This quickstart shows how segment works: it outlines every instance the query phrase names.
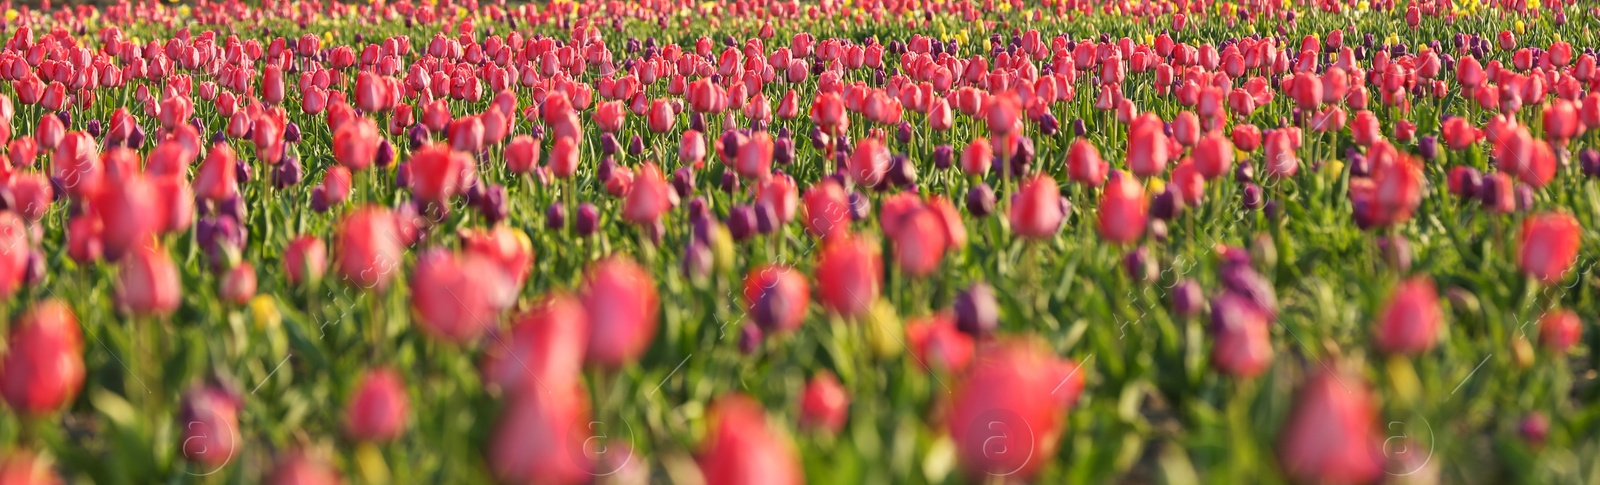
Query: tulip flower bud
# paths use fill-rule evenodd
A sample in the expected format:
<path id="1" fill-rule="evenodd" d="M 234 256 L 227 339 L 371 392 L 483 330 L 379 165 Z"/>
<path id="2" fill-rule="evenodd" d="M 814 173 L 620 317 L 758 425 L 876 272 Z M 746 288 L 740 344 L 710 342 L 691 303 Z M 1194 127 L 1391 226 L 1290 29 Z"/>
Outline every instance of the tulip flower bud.
<path id="1" fill-rule="evenodd" d="M 995 210 L 996 197 L 991 187 L 981 181 L 969 187 L 966 198 L 966 205 L 968 212 L 980 218 L 986 217 Z"/>
<path id="2" fill-rule="evenodd" d="M 642 267 L 625 257 L 611 256 L 590 265 L 586 273 L 581 299 L 588 315 L 591 330 L 586 359 L 590 362 L 613 368 L 635 361 L 648 347 L 656 332 L 659 300 L 653 279 Z"/>
<path id="3" fill-rule="evenodd" d="M 843 426 L 848 416 L 850 398 L 846 391 L 832 373 L 824 371 L 809 381 L 802 392 L 799 421 L 801 426 L 820 429 L 830 433 L 837 433 Z"/>
<path id="4" fill-rule="evenodd" d="M 741 328 L 738 346 L 741 352 L 746 355 L 753 355 L 759 348 L 763 340 L 763 333 L 759 326 L 750 324 L 746 324 Z"/>
<path id="5" fill-rule="evenodd" d="M 1549 426 L 1549 422 L 1545 415 L 1538 412 L 1534 412 L 1523 418 L 1518 424 L 1518 434 L 1529 444 L 1533 446 L 1542 446 L 1545 442 L 1548 436 Z"/>
<path id="6" fill-rule="evenodd" d="M 0 357 L 0 395 L 11 410 L 26 416 L 38 416 L 51 413 L 71 403 L 81 389 L 85 375 L 82 353 L 83 340 L 79 324 L 70 307 L 60 300 L 49 299 L 36 304 L 13 323 L 7 336 L 8 346 Z"/>
<path id="7" fill-rule="evenodd" d="M 324 461 L 313 457 L 303 451 L 295 451 L 288 454 L 274 464 L 271 474 L 266 479 L 265 483 L 269 485 L 337 485 L 341 483 L 341 475 L 339 471 Z"/>
<path id="8" fill-rule="evenodd" d="M 1150 258 L 1148 249 L 1141 245 L 1125 255 L 1123 259 L 1123 267 L 1130 279 L 1137 284 L 1143 284 L 1153 282 L 1159 275 L 1159 266 L 1154 260 Z"/>
<path id="9" fill-rule="evenodd" d="M 953 305 L 956 322 L 956 328 L 975 338 L 982 338 L 991 335 L 999 325 L 999 306 L 993 291 L 991 287 L 985 283 L 979 282 L 958 293 Z"/>
<path id="10" fill-rule="evenodd" d="M 180 449 L 185 459 L 203 465 L 219 468 L 229 462 L 238 452 L 237 446 L 244 440 L 238 428 L 238 411 L 242 404 L 242 400 L 235 391 L 221 386 L 212 385 L 192 389 L 184 397 L 178 419 L 181 431 Z"/>
<path id="11" fill-rule="evenodd" d="M 409 412 L 409 402 L 404 385 L 399 374 L 389 369 L 368 370 L 361 378 L 345 409 L 344 426 L 346 435 L 357 441 L 382 442 L 393 440 L 404 432 Z"/>
<path id="12" fill-rule="evenodd" d="M 1557 353 L 1565 353 L 1581 340 L 1582 328 L 1583 324 L 1576 313 L 1570 310 L 1559 309 L 1546 312 L 1539 320 L 1539 338 L 1541 345 Z"/>
<path id="13" fill-rule="evenodd" d="M 580 203 L 574 228 L 580 237 L 587 237 L 592 235 L 599 230 L 599 211 L 597 207 L 590 203 Z"/>

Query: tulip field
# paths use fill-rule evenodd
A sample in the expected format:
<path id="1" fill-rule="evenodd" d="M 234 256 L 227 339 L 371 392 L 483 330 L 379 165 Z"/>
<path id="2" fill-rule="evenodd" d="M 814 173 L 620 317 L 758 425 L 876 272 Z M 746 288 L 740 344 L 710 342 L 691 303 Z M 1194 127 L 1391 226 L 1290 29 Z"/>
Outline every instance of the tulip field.
<path id="1" fill-rule="evenodd" d="M 97 6 L 0 3 L 0 484 L 592 484 L 1003 483 L 1600 484 L 1600 315 L 1600 5 L 1568 0 L 694 0 L 499 2 L 436 0 L 107 1 Z"/>

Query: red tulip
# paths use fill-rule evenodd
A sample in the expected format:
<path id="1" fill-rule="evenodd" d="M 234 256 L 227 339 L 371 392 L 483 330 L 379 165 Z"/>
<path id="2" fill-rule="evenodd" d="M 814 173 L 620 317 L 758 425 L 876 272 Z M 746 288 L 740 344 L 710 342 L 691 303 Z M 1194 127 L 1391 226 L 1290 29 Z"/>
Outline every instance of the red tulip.
<path id="1" fill-rule="evenodd" d="M 676 205 L 677 196 L 665 179 L 659 168 L 652 162 L 646 162 L 639 170 L 627 195 L 623 205 L 622 217 L 629 222 L 640 225 L 654 224 L 669 210 Z"/>
<path id="2" fill-rule="evenodd" d="M 506 274 L 514 288 L 520 289 L 523 285 L 532 269 L 532 265 L 535 257 L 531 242 L 525 233 L 502 223 L 489 229 L 477 229 L 463 230 L 458 232 L 464 252 L 485 257 L 494 262 L 499 269 Z"/>
<path id="3" fill-rule="evenodd" d="M 341 221 L 334 238 L 338 265 L 336 269 L 343 281 L 360 288 L 384 292 L 399 271 L 403 260 L 403 245 L 396 218 L 389 209 L 375 206 L 368 206 L 352 210 Z"/>
<path id="4" fill-rule="evenodd" d="M 1297 393 L 1291 413 L 1281 432 L 1278 448 L 1278 458 L 1286 474 L 1292 479 L 1308 483 L 1371 483 L 1382 477 L 1384 459 L 1375 424 L 1378 414 L 1364 380 L 1358 375 L 1330 370 L 1316 371 Z"/>
<path id="5" fill-rule="evenodd" d="M 849 175 L 857 183 L 867 186 L 875 186 L 882 182 L 888 170 L 890 162 L 890 156 L 888 148 L 879 140 L 875 138 L 867 138 L 857 145 L 849 160 Z"/>
<path id="6" fill-rule="evenodd" d="M 1558 98 L 1547 104 L 1543 110 L 1542 114 L 1544 131 L 1547 139 L 1558 145 L 1562 145 L 1580 133 L 1583 127 L 1578 121 L 1577 110 L 1572 102 Z"/>
<path id="7" fill-rule="evenodd" d="M 925 319 L 914 319 L 906 323 L 906 343 L 918 361 L 925 362 L 930 366 L 948 372 L 958 372 L 965 370 L 974 353 L 974 343 L 972 337 L 960 331 L 956 326 L 954 317 L 948 311 Z"/>
<path id="8" fill-rule="evenodd" d="M 195 176 L 194 185 L 196 195 L 206 200 L 217 202 L 237 197 L 239 192 L 236 164 L 237 159 L 233 150 L 226 143 L 220 143 L 213 146 L 200 166 Z"/>
<path id="9" fill-rule="evenodd" d="M 67 134 L 56 147 L 51 159 L 51 175 L 66 187 L 68 193 L 75 198 L 86 198 L 95 194 L 100 190 L 105 175 L 100 163 L 100 157 L 96 147 L 97 143 L 87 133 L 73 132 Z"/>
<path id="10" fill-rule="evenodd" d="M 882 264 L 875 245 L 840 232 L 839 237 L 831 237 L 824 241 L 822 249 L 818 255 L 816 268 L 814 272 L 817 282 L 816 288 L 819 300 L 825 308 L 847 318 L 863 315 L 877 299 L 881 288 Z"/>
<path id="11" fill-rule="evenodd" d="M 349 198 L 352 188 L 352 175 L 349 169 L 342 165 L 333 165 L 328 167 L 323 177 L 322 185 L 325 201 L 331 206 L 342 205 Z"/>
<path id="12" fill-rule="evenodd" d="M 1483 137 L 1482 132 L 1471 124 L 1467 119 L 1460 117 L 1453 117 L 1444 122 L 1442 134 L 1447 146 L 1452 150 L 1460 151 L 1469 147 Z"/>
<path id="13" fill-rule="evenodd" d="M 1262 135 L 1259 129 L 1253 125 L 1245 124 L 1235 125 L 1230 135 L 1230 139 L 1235 147 L 1247 153 L 1253 152 L 1261 145 Z"/>
<path id="14" fill-rule="evenodd" d="M 45 115 L 40 118 L 33 137 L 42 149 L 53 151 L 57 148 L 66 135 L 65 127 L 61 120 L 55 116 Z"/>
<path id="15" fill-rule="evenodd" d="M 818 95 L 814 101 L 811 110 L 812 121 L 822 128 L 824 132 L 832 133 L 848 125 L 843 98 L 836 93 L 830 92 L 825 92 Z"/>
<path id="16" fill-rule="evenodd" d="M 463 192 L 476 180 L 476 160 L 470 155 L 439 144 L 430 144 L 412 154 L 407 165 L 412 174 L 410 186 L 414 196 L 421 201 L 438 204 L 444 204 L 450 199 Z M 559 141 L 552 157 L 552 163 L 561 149 Z"/>
<path id="17" fill-rule="evenodd" d="M 1264 167 L 1266 174 L 1275 178 L 1284 178 L 1293 177 L 1298 171 L 1300 165 L 1296 152 L 1299 146 L 1298 133 L 1286 128 L 1272 131 L 1267 137 L 1265 144 L 1265 152 Z"/>
<path id="18" fill-rule="evenodd" d="M 779 223 L 786 224 L 794 219 L 798 207 L 798 197 L 796 184 L 793 177 L 780 172 L 756 184 L 753 188 L 756 204 L 772 208 Z"/>
<path id="19" fill-rule="evenodd" d="M 511 140 L 506 149 L 506 162 L 508 170 L 519 175 L 530 173 L 539 162 L 540 150 L 539 141 L 527 135 L 518 135 Z"/>
<path id="20" fill-rule="evenodd" d="M 384 442 L 393 440 L 402 434 L 408 420 L 409 402 L 404 384 L 399 374 L 391 369 L 368 370 L 361 378 L 345 409 L 344 422 L 345 434 L 353 440 L 371 442 Z"/>
<path id="21" fill-rule="evenodd" d="M 770 176 L 774 150 L 774 142 L 771 136 L 765 132 L 756 132 L 749 139 L 739 146 L 734 166 L 736 172 L 743 178 L 754 180 L 762 180 Z"/>
<path id="22" fill-rule="evenodd" d="M 227 271 L 223 277 L 219 293 L 224 299 L 237 305 L 247 304 L 251 298 L 255 296 L 257 288 L 257 277 L 252 264 L 248 261 L 242 261 Z"/>
<path id="23" fill-rule="evenodd" d="M 36 222 L 44 218 L 52 206 L 53 189 L 48 178 L 41 172 L 21 172 L 14 175 L 10 183 L 14 204 L 15 211 L 29 222 Z"/>
<path id="24" fill-rule="evenodd" d="M 48 299 L 35 305 L 14 322 L 8 335 L 8 344 L 0 358 L 0 395 L 14 412 L 28 416 L 39 416 L 51 413 L 69 404 L 81 390 L 85 376 L 85 368 L 82 360 L 83 340 L 78 322 L 70 307 L 62 300 Z"/>
<path id="25" fill-rule="evenodd" d="M 560 389 L 577 385 L 581 375 L 589 333 L 587 316 L 581 303 L 571 295 L 553 291 L 545 296 L 527 312 L 512 319 L 509 338 L 503 338 L 503 345 L 491 345 L 484 349 L 486 353 L 480 367 L 485 383 L 497 387 L 507 393 L 532 392 L 541 393 L 548 389 Z"/>
<path id="26" fill-rule="evenodd" d="M 649 129 L 655 133 L 665 133 L 671 130 L 676 120 L 677 114 L 667 99 L 659 98 L 652 101 L 646 120 Z"/>
<path id="27" fill-rule="evenodd" d="M 1097 187 L 1103 184 L 1109 166 L 1102 158 L 1097 148 L 1085 138 L 1079 138 L 1073 142 L 1067 153 L 1067 168 L 1070 179 L 1076 183 L 1091 187 Z"/>
<path id="28" fill-rule="evenodd" d="M 1172 122 L 1172 136 L 1182 145 L 1188 147 L 1192 147 L 1198 142 L 1200 134 L 1200 122 L 1198 117 L 1193 111 L 1182 111 Z"/>
<path id="29" fill-rule="evenodd" d="M 14 168 L 29 167 L 33 166 L 36 162 L 38 150 L 38 145 L 32 137 L 26 136 L 22 136 L 11 140 L 7 145 L 6 154 Z"/>
<path id="30" fill-rule="evenodd" d="M 11 212 L 0 213 L 0 300 L 8 300 L 22 286 L 28 264 L 28 256 L 31 247 L 28 230 L 25 224 Z"/>
<path id="31" fill-rule="evenodd" d="M 497 325 L 499 313 L 513 304 L 517 292 L 510 275 L 493 260 L 475 253 L 453 254 L 447 250 L 434 248 L 420 254 L 409 280 L 411 289 L 411 306 L 420 327 L 428 336 L 452 343 L 468 343 Z"/>
<path id="32" fill-rule="evenodd" d="M 799 424 L 803 427 L 810 427 L 824 430 L 830 433 L 837 433 L 843 426 L 848 417 L 850 399 L 847 392 L 831 372 L 823 371 L 809 381 L 802 392 L 800 407 Z"/>
<path id="33" fill-rule="evenodd" d="M 1365 110 L 1358 111 L 1350 125 L 1353 141 L 1358 145 L 1365 147 L 1370 146 L 1378 140 L 1382 138 L 1381 130 L 1378 119 L 1371 111 Z"/>
<path id="34" fill-rule="evenodd" d="M 1163 124 L 1160 118 L 1151 113 L 1145 113 L 1134 120 L 1129 132 L 1127 157 L 1128 165 L 1135 174 L 1141 177 L 1151 177 L 1164 172 L 1171 156 L 1167 138 L 1163 131 Z"/>
<path id="35" fill-rule="evenodd" d="M 787 120 L 795 118 L 799 116 L 799 105 L 797 93 L 792 89 L 787 91 L 781 100 L 778 108 L 776 114 L 778 118 Z"/>
<path id="36" fill-rule="evenodd" d="M 453 150 L 474 154 L 482 152 L 487 140 L 487 130 L 482 116 L 463 116 L 451 122 L 448 128 L 448 139 Z"/>
<path id="37" fill-rule="evenodd" d="M 1540 319 L 1539 326 L 1539 340 L 1542 345 L 1558 353 L 1564 353 L 1580 342 L 1583 324 L 1576 313 L 1570 310 L 1558 309 L 1546 312 Z"/>
<path id="38" fill-rule="evenodd" d="M 504 405 L 485 450 L 487 463 L 496 477 L 507 483 L 542 483 L 554 485 L 590 483 L 594 478 L 589 454 L 585 449 L 596 445 L 585 441 L 593 433 L 622 432 L 606 428 L 594 428 L 607 423 L 590 421 L 588 407 L 581 385 L 550 386 L 528 389 L 511 394 Z"/>
<path id="39" fill-rule="evenodd" d="M 1205 196 L 1205 178 L 1199 171 L 1197 163 L 1189 159 L 1184 159 L 1173 169 L 1170 175 L 1169 190 L 1173 191 L 1180 199 L 1183 204 L 1190 207 L 1198 207 Z"/>
<path id="40" fill-rule="evenodd" d="M 1380 350 L 1390 354 L 1415 355 L 1426 353 L 1438 340 L 1439 325 L 1442 315 L 1434 283 L 1426 277 L 1416 277 L 1402 282 L 1391 297 L 1379 320 L 1375 343 Z"/>
<path id="41" fill-rule="evenodd" d="M 67 255 L 79 264 L 91 264 L 103 256 L 103 246 L 101 240 L 101 235 L 103 226 L 99 217 L 91 214 L 86 214 L 73 217 L 67 222 L 66 237 Z M 19 287 L 21 278 L 16 280 Z"/>
<path id="42" fill-rule="evenodd" d="M 18 450 L 12 450 L 0 456 L 0 484 L 7 485 L 60 485 L 64 483 L 52 468 L 51 464 L 26 451 Z"/>
<path id="43" fill-rule="evenodd" d="M 1076 363 L 1053 356 L 1042 344 L 1026 341 L 999 341 L 980 349 L 979 358 L 954 394 L 950 406 L 946 426 L 957 448 L 957 458 L 971 477 L 998 476 L 1027 481 L 1038 473 L 1055 453 L 1056 442 L 1065 423 L 1062 414 L 1080 395 L 1086 377 Z"/>
<path id="44" fill-rule="evenodd" d="M 947 101 L 943 98 L 935 97 L 931 102 L 927 114 L 930 128 L 936 131 L 948 131 L 953 127 L 954 119 L 952 110 Z"/>
<path id="45" fill-rule="evenodd" d="M 382 139 L 376 121 L 363 117 L 352 121 L 344 123 L 333 132 L 333 143 L 332 147 L 335 158 L 339 164 L 353 171 L 360 171 L 370 167 L 375 159 L 378 147 Z"/>
<path id="46" fill-rule="evenodd" d="M 1251 299 L 1228 290 L 1215 299 L 1211 306 L 1211 329 L 1214 340 L 1211 357 L 1212 366 L 1224 374 L 1245 379 L 1253 378 L 1265 370 L 1274 358 L 1270 332 L 1272 317 Z"/>
<path id="47" fill-rule="evenodd" d="M 994 152 L 989 139 L 980 137 L 975 139 L 963 150 L 960 161 L 963 172 L 970 176 L 976 176 L 981 177 L 987 174 L 994 159 Z"/>
<path id="48" fill-rule="evenodd" d="M 693 130 L 686 130 L 683 135 L 680 142 L 679 153 L 680 163 L 687 166 L 698 168 L 706 155 L 707 151 L 704 137 L 700 132 Z"/>
<path id="49" fill-rule="evenodd" d="M 1113 173 L 1105 187 L 1099 207 L 1098 228 L 1101 237 L 1112 242 L 1124 244 L 1136 241 L 1143 235 L 1147 221 L 1149 201 L 1139 183 L 1132 176 L 1120 171 Z"/>
<path id="50" fill-rule="evenodd" d="M 1519 266 L 1525 274 L 1545 284 L 1553 284 L 1564 280 L 1578 253 L 1580 244 L 1581 227 L 1576 218 L 1569 214 L 1561 212 L 1546 212 L 1529 216 L 1523 221 L 1519 241 Z"/>
<path id="51" fill-rule="evenodd" d="M 1501 170 L 1536 189 L 1541 188 L 1550 182 L 1555 177 L 1556 163 L 1554 155 L 1548 143 L 1534 139 L 1526 126 L 1516 126 L 1503 131 L 1497 135 L 1494 152 Z"/>
<path id="52" fill-rule="evenodd" d="M 1192 157 L 1198 172 L 1206 180 L 1213 180 L 1226 174 L 1232 169 L 1234 162 L 1234 144 L 1219 133 L 1212 133 L 1199 140 L 1194 149 Z"/>
<path id="53" fill-rule="evenodd" d="M 120 264 L 117 285 L 118 304 L 124 311 L 136 315 L 167 315 L 176 309 L 181 301 L 182 287 L 178 272 L 167 251 L 154 242 L 134 246 Z"/>
<path id="54" fill-rule="evenodd" d="M 1059 187 L 1054 179 L 1046 174 L 1040 174 L 1022 183 L 1015 198 L 1010 206 L 1008 215 L 1012 231 L 1019 236 L 1030 239 L 1044 239 L 1052 237 L 1060 230 L 1065 213 Z"/>
<path id="55" fill-rule="evenodd" d="M 272 472 L 266 479 L 267 485 L 340 485 L 342 481 L 339 471 L 324 461 L 313 457 L 302 451 L 296 451 L 289 454 L 275 464 Z"/>
<path id="56" fill-rule="evenodd" d="M 626 106 L 620 101 L 601 102 L 597 107 L 593 117 L 596 123 L 603 132 L 614 133 L 619 131 L 622 127 L 623 123 L 626 119 L 627 111 Z"/>
<path id="57" fill-rule="evenodd" d="M 591 328 L 586 361 L 608 367 L 619 367 L 637 360 L 649 346 L 656 332 L 659 304 L 658 294 L 652 276 L 636 263 L 624 256 L 611 256 L 590 265 L 586 273 L 582 297 Z"/>
<path id="58" fill-rule="evenodd" d="M 238 451 L 237 447 L 243 439 L 238 428 L 238 412 L 243 404 L 241 398 L 232 392 L 219 387 L 207 386 L 191 390 L 184 398 L 178 422 L 183 423 L 180 450 L 187 460 L 218 469 L 230 462 Z"/>
<path id="59" fill-rule="evenodd" d="M 897 265 L 907 274 L 913 276 L 928 276 L 937 270 L 947 249 L 951 245 L 943 218 L 936 212 L 925 207 L 920 202 L 896 222 L 893 230 L 886 229 L 885 234 L 893 243 Z"/>
<path id="60" fill-rule="evenodd" d="M 285 248 L 283 259 L 284 269 L 289 282 L 294 285 L 298 285 L 303 282 L 313 284 L 320 280 L 326 269 L 327 263 L 326 247 L 321 239 L 315 236 L 305 235 L 291 240 Z"/>
<path id="61" fill-rule="evenodd" d="M 834 179 L 823 179 L 809 188 L 805 193 L 803 199 L 804 214 L 802 222 L 814 236 L 825 239 L 831 234 L 847 232 L 851 219 L 848 197 L 843 187 Z"/>
<path id="62" fill-rule="evenodd" d="M 576 173 L 579 162 L 579 148 L 576 139 L 571 137 L 558 137 L 549 155 L 548 165 L 552 174 L 561 179 L 571 178 Z"/>
<path id="63" fill-rule="evenodd" d="M 742 395 L 732 395 L 717 399 L 709 409 L 710 425 L 698 461 L 706 485 L 734 485 L 752 483 L 779 485 L 797 485 L 805 482 L 799 455 L 785 437 L 769 426 L 765 412 L 756 401 Z"/>
<path id="64" fill-rule="evenodd" d="M 441 99 L 422 105 L 423 116 L 422 123 L 431 133 L 440 133 L 444 131 L 447 126 L 452 120 L 452 115 L 449 109 L 448 100 Z"/>

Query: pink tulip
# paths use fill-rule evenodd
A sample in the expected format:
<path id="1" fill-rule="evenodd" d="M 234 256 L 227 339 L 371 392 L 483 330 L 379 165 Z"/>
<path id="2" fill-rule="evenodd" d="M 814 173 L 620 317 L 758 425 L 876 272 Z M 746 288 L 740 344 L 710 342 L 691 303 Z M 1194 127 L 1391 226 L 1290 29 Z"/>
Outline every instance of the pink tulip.
<path id="1" fill-rule="evenodd" d="M 391 369 L 368 370 L 361 378 L 345 409 L 344 418 L 345 434 L 355 441 L 382 442 L 391 441 L 402 434 L 409 418 L 409 400 L 400 375 Z"/>
<path id="2" fill-rule="evenodd" d="M 823 242 L 823 248 L 818 254 L 814 273 L 817 280 L 816 286 L 819 300 L 825 308 L 847 318 L 862 316 L 878 298 L 882 282 L 882 263 L 875 245 L 853 237 L 842 231 L 837 236 L 828 238 Z"/>
<path id="3" fill-rule="evenodd" d="M 1030 239 L 1045 239 L 1054 236 L 1061 228 L 1065 213 L 1059 187 L 1054 179 L 1047 174 L 1040 174 L 1023 182 L 1010 206 L 1008 215 L 1012 231 L 1019 236 Z"/>
<path id="4" fill-rule="evenodd" d="M 118 305 L 127 312 L 136 315 L 147 315 L 164 316 L 174 311 L 181 302 L 181 281 L 176 267 L 166 250 L 153 242 L 134 246 L 120 263 L 117 285 Z"/>
<path id="5" fill-rule="evenodd" d="M 979 351 L 979 358 L 951 398 L 946 425 L 957 450 L 957 459 L 970 477 L 1003 476 L 1018 480 L 1028 480 L 1038 473 L 1055 453 L 1056 441 L 1065 422 L 1063 414 L 1081 393 L 1086 375 L 1073 361 L 1057 358 L 1038 342 L 1005 340 L 991 343 Z"/>
<path id="6" fill-rule="evenodd" d="M 242 398 L 233 392 L 218 386 L 206 386 L 190 390 L 184 397 L 178 422 L 183 424 L 181 430 L 180 450 L 186 460 L 217 470 L 236 458 L 239 446 L 244 439 L 240 432 L 238 424 L 238 411 L 243 405 Z"/>
<path id="7" fill-rule="evenodd" d="M 400 270 L 403 262 L 403 247 L 396 218 L 389 209 L 373 206 L 367 206 L 352 211 L 341 220 L 334 239 L 338 265 L 336 269 L 340 277 L 348 284 L 364 289 L 384 292 Z"/>
<path id="8" fill-rule="evenodd" d="M 1397 288 L 1380 316 L 1375 342 L 1379 349 L 1389 354 L 1416 355 L 1427 352 L 1439 339 L 1438 334 L 1442 313 L 1438 303 L 1438 296 L 1433 282 L 1425 277 L 1417 277 L 1405 281 Z"/>
<path id="9" fill-rule="evenodd" d="M 843 426 L 849 414 L 849 395 L 832 373 L 823 371 L 809 381 L 802 392 L 800 408 L 799 423 L 802 427 L 810 427 L 824 430 L 830 433 L 837 433 Z"/>
<path id="10" fill-rule="evenodd" d="M 587 356 L 589 362 L 608 367 L 619 367 L 637 360 L 649 346 L 656 332 L 659 304 L 658 294 L 652 276 L 633 261 L 624 256 L 611 256 L 590 265 L 585 275 L 582 297 L 591 328 Z"/>
<path id="11" fill-rule="evenodd" d="M 468 343 L 497 325 L 499 313 L 514 302 L 517 289 L 506 272 L 494 260 L 475 254 L 455 254 L 443 249 L 436 248 L 425 251 L 419 256 L 409 280 L 411 289 L 411 306 L 420 327 L 427 335 L 451 343 Z"/>
<path id="12" fill-rule="evenodd" d="M 542 388 L 533 388 L 514 393 L 506 399 L 485 449 L 486 460 L 490 469 L 497 478 L 506 483 L 539 483 L 559 485 L 588 483 L 593 480 L 591 456 L 583 451 L 585 446 L 595 446 L 585 442 L 591 432 L 622 432 L 617 430 L 588 428 L 593 424 L 588 416 L 588 404 L 580 384 L 560 386 L 552 384 Z"/>
<path id="13" fill-rule="evenodd" d="M 742 395 L 720 397 L 713 403 L 709 412 L 711 423 L 697 461 L 707 485 L 732 485 L 752 483 L 762 483 L 776 485 L 797 485 L 805 481 L 799 455 L 780 433 L 768 425 L 766 414 L 758 402 Z"/>
<path id="14" fill-rule="evenodd" d="M 1144 190 L 1133 177 L 1119 171 L 1113 173 L 1106 185 L 1100 202 L 1098 224 L 1098 229 L 1101 237 L 1111 242 L 1125 244 L 1136 241 L 1143 235 L 1148 217 L 1149 200 L 1145 195 Z"/>
<path id="15" fill-rule="evenodd" d="M 1544 284 L 1554 284 L 1564 280 L 1578 254 L 1582 229 L 1576 218 L 1569 214 L 1558 212 L 1547 212 L 1530 216 L 1523 221 L 1519 239 L 1519 266 L 1525 274 Z"/>
<path id="16" fill-rule="evenodd" d="M 11 325 L 6 350 L 0 350 L 0 396 L 13 411 L 26 416 L 38 416 L 51 413 L 71 403 L 81 389 L 86 375 L 82 358 L 83 340 L 79 324 L 70 307 L 64 301 L 49 299 L 38 303 Z"/>
<path id="17" fill-rule="evenodd" d="M 509 337 L 502 337 L 504 345 L 489 345 L 480 366 L 484 383 L 494 386 L 507 393 L 532 392 L 544 392 L 545 388 L 559 389 L 576 385 L 581 376 L 589 334 L 587 315 L 580 301 L 566 293 L 555 292 L 547 294 L 524 314 L 512 318 Z"/>
<path id="18" fill-rule="evenodd" d="M 1364 380 L 1358 375 L 1330 370 L 1317 370 L 1297 393 L 1291 413 L 1281 432 L 1278 448 L 1278 459 L 1286 474 L 1292 479 L 1309 483 L 1370 483 L 1382 477 L 1384 460 L 1375 424 L 1378 414 Z"/>

